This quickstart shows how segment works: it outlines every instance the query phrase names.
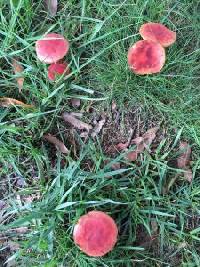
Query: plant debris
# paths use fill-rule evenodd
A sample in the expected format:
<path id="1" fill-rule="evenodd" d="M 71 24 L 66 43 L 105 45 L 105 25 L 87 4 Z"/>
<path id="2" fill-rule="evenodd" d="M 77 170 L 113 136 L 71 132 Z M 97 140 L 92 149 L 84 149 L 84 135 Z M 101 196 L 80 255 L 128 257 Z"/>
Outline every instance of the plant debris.
<path id="1" fill-rule="evenodd" d="M 48 14 L 53 17 L 56 15 L 57 11 L 58 1 L 56 0 L 45 0 L 45 3 L 47 7 Z"/>
<path id="2" fill-rule="evenodd" d="M 127 149 L 128 147 L 128 142 L 124 143 L 118 143 L 116 146 L 117 150 L 121 151 Z"/>
<path id="3" fill-rule="evenodd" d="M 97 122 L 91 134 L 91 137 L 94 138 L 100 133 L 106 121 L 106 117 L 103 113 L 102 118 L 102 119 Z"/>
<path id="4" fill-rule="evenodd" d="M 17 106 L 21 106 L 25 108 L 32 108 L 35 106 L 27 104 L 26 104 L 21 101 L 11 98 L 6 97 L 2 97 L 1 99 L 0 97 L 0 106 L 2 107 Z"/>
<path id="5" fill-rule="evenodd" d="M 132 144 L 136 145 L 136 149 L 127 153 L 126 157 L 129 161 L 133 161 L 137 160 L 138 155 L 143 152 L 145 148 L 149 150 L 149 147 L 155 138 L 156 136 L 156 132 L 157 132 L 159 128 L 157 127 L 155 127 L 150 129 L 140 137 L 136 137 L 135 139 L 131 140 L 131 139 L 133 135 L 133 129 L 131 129 L 131 134 L 128 141 L 125 143 L 120 143 L 116 145 L 117 149 L 122 150 L 124 150 L 128 148 L 130 144 Z"/>
<path id="6" fill-rule="evenodd" d="M 192 181 L 192 177 L 193 177 L 192 171 L 190 167 L 190 163 L 191 153 L 192 151 L 190 145 L 186 142 L 182 142 L 184 141 L 180 142 L 179 149 L 180 154 L 178 158 L 177 159 L 177 164 L 178 168 L 183 169 L 185 171 L 184 174 L 185 179 L 190 182 Z"/>
<path id="7" fill-rule="evenodd" d="M 20 94 L 23 88 L 24 81 L 24 77 L 20 75 L 24 70 L 23 66 L 15 59 L 13 59 L 12 61 L 13 69 L 16 76 L 17 74 L 16 80 L 18 85 L 19 91 Z"/>
<path id="8" fill-rule="evenodd" d="M 64 121 L 70 124 L 76 128 L 80 130 L 84 130 L 84 129 L 88 131 L 90 131 L 92 128 L 92 126 L 87 123 L 84 122 L 76 118 L 72 115 L 69 113 L 65 112 L 64 114 L 63 112 L 63 117 Z"/>
<path id="9" fill-rule="evenodd" d="M 128 141 L 125 143 L 120 143 L 116 145 L 116 148 L 120 151 L 122 151 L 128 148 L 132 140 L 134 132 L 132 128 L 130 130 L 129 138 L 128 136 Z"/>
<path id="10" fill-rule="evenodd" d="M 47 140 L 49 142 L 55 145 L 59 151 L 65 154 L 69 154 L 69 150 L 67 148 L 64 144 L 64 143 L 59 140 L 58 139 L 58 138 L 50 134 L 47 134 L 42 137 Z"/>

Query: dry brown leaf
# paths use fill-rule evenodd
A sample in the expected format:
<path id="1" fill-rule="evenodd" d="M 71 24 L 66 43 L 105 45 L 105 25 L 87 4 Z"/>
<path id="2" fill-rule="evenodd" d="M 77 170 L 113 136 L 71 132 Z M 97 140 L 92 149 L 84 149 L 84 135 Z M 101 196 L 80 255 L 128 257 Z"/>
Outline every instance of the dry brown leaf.
<path id="1" fill-rule="evenodd" d="M 99 121 L 98 121 L 93 130 L 91 134 L 91 135 L 94 139 L 101 131 L 106 121 L 106 119 L 104 115 L 103 118 Z"/>
<path id="2" fill-rule="evenodd" d="M 144 139 L 143 137 L 138 137 L 134 139 L 131 141 L 131 144 L 135 144 L 138 145 L 142 143 L 143 143 Z"/>
<path id="3" fill-rule="evenodd" d="M 75 117 L 79 118 L 83 117 L 83 113 L 79 112 L 71 112 L 70 114 Z"/>
<path id="4" fill-rule="evenodd" d="M 126 156 L 126 159 L 130 161 L 136 161 L 138 156 L 138 153 L 135 151 L 130 151 L 132 152 L 128 152 Z"/>
<path id="5" fill-rule="evenodd" d="M 178 158 L 177 159 L 177 164 L 178 168 L 182 169 L 186 172 L 184 172 L 184 177 L 187 181 L 191 183 L 193 178 L 193 174 L 191 169 L 190 168 L 190 163 L 191 153 L 192 151 L 190 145 L 186 142 L 180 142 L 179 148 L 180 154 Z"/>
<path id="6" fill-rule="evenodd" d="M 191 169 L 187 169 L 184 174 L 184 176 L 187 181 L 191 183 L 193 178 L 193 174 Z"/>
<path id="7" fill-rule="evenodd" d="M 131 143 L 136 145 L 136 149 L 133 151 L 129 152 L 126 156 L 126 157 L 129 161 L 133 161 L 137 160 L 138 155 L 144 151 L 144 149 L 149 147 L 152 143 L 156 136 L 156 132 L 157 132 L 159 128 L 157 127 L 156 127 L 149 129 L 147 132 L 142 135 L 142 137 L 138 137 L 132 140 Z"/>
<path id="8" fill-rule="evenodd" d="M 189 165 L 190 161 L 191 152 L 191 148 L 187 142 L 180 142 L 179 148 L 180 154 L 180 155 L 177 160 L 177 164 L 180 169 L 185 168 Z"/>
<path id="9" fill-rule="evenodd" d="M 128 142 L 124 143 L 118 143 L 116 146 L 117 150 L 121 151 L 127 149 L 128 145 Z"/>
<path id="10" fill-rule="evenodd" d="M 48 14 L 53 17 L 54 16 L 56 15 L 57 11 L 58 1 L 56 0 L 45 0 L 46 6 L 47 6 Z"/>
<path id="11" fill-rule="evenodd" d="M 120 162 L 115 162 L 117 163 L 113 163 L 111 166 L 111 169 L 114 170 L 118 170 L 122 167 L 121 166 Z M 104 162 L 106 165 L 110 163 L 110 160 L 106 159 L 108 160 L 105 160 Z"/>
<path id="12" fill-rule="evenodd" d="M 128 139 L 129 140 L 125 143 L 120 143 L 115 146 L 117 150 L 121 151 L 127 149 L 131 143 L 133 135 L 134 132 L 132 128 L 131 127 Z"/>
<path id="13" fill-rule="evenodd" d="M 56 146 L 60 152 L 65 153 L 63 154 L 68 154 L 69 152 L 69 151 L 64 144 L 64 143 L 59 140 L 54 136 L 50 134 L 47 134 L 42 137 L 45 139 Z"/>
<path id="14" fill-rule="evenodd" d="M 151 145 L 151 144 L 155 138 L 156 136 L 156 134 L 159 128 L 157 127 L 155 127 L 150 129 L 145 133 L 144 133 L 142 137 L 143 137 L 145 145 L 147 146 Z"/>
<path id="15" fill-rule="evenodd" d="M 126 157 L 129 161 L 133 161 L 137 160 L 138 155 L 143 152 L 145 147 L 144 145 L 143 138 L 141 139 L 141 143 L 136 143 L 136 145 L 137 145 L 135 150 L 133 151 L 128 152 L 126 156 Z M 139 136 L 138 139 L 140 138 Z"/>
<path id="16" fill-rule="evenodd" d="M 17 76 L 16 79 L 18 86 L 20 94 L 23 88 L 24 81 L 24 77 L 19 74 L 22 73 L 24 70 L 23 66 L 15 59 L 13 59 L 12 62 L 13 67 L 14 71 L 14 72 Z"/>
<path id="17" fill-rule="evenodd" d="M 89 134 L 88 131 L 84 131 L 80 133 L 80 137 L 86 139 L 88 139 Z"/>
<path id="18" fill-rule="evenodd" d="M 86 129 L 88 131 L 92 129 L 92 126 L 86 123 L 81 121 L 73 116 L 69 113 L 65 112 L 64 114 L 63 112 L 63 118 L 65 122 L 67 122 L 76 128 L 81 130 Z"/>
<path id="19" fill-rule="evenodd" d="M 33 105 L 29 105 L 24 103 L 21 101 L 11 98 L 6 97 L 2 97 L 1 99 L 0 97 L 0 106 L 3 107 L 15 106 L 17 105 L 27 108 L 31 108 L 35 107 Z"/>
<path id="20" fill-rule="evenodd" d="M 121 164 L 119 162 L 117 163 L 113 163 L 111 167 L 112 170 L 119 170 L 121 168 Z"/>
<path id="21" fill-rule="evenodd" d="M 113 99 L 112 104 L 112 106 L 111 107 L 113 113 L 117 108 L 117 105 L 115 101 Z"/>

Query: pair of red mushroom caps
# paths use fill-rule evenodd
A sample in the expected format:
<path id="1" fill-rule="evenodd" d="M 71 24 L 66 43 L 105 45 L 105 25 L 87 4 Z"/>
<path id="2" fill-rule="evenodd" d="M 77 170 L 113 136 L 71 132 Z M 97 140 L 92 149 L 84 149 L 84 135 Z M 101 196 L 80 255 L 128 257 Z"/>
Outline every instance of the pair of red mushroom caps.
<path id="1" fill-rule="evenodd" d="M 165 62 L 165 51 L 164 47 L 168 47 L 176 41 L 176 33 L 170 30 L 165 26 L 159 23 L 153 23 L 149 22 L 142 25 L 139 31 L 143 39 L 137 42 L 129 49 L 128 54 L 128 64 L 130 69 L 136 74 L 144 75 L 145 74 L 151 74 L 160 72 Z M 69 43 L 62 35 L 54 33 L 49 33 L 41 39 L 36 42 L 36 52 L 39 59 L 41 61 L 48 64 L 52 64 L 48 68 L 48 78 L 53 81 L 57 75 L 69 74 L 69 69 L 68 64 L 59 62 L 68 53 L 69 49 Z"/>
<path id="2" fill-rule="evenodd" d="M 143 75 L 146 74 L 156 73 L 160 71 L 164 64 L 165 60 L 165 51 L 163 47 L 167 47 L 176 41 L 176 34 L 165 27 L 164 25 L 156 23 L 145 23 L 140 29 L 140 33 L 144 40 L 138 41 L 129 49 L 128 56 L 128 63 L 130 68 L 134 73 Z M 103 256 L 112 250 L 117 241 L 118 231 L 117 225 L 111 217 L 102 211 L 90 211 L 88 214 L 81 216 L 74 228 L 73 235 L 74 242 L 78 245 L 83 252 L 90 256 L 97 257 Z M 36 43 L 36 49 L 38 58 L 43 62 L 51 64 L 48 69 L 48 77 L 52 80 L 54 80 L 56 74 L 62 74 L 69 71 L 67 64 L 63 63 L 58 63 L 67 53 L 69 49 L 69 43 L 63 36 L 54 33 L 50 33 Z"/>
<path id="3" fill-rule="evenodd" d="M 67 63 L 61 62 L 61 61 L 68 52 L 69 50 L 69 42 L 62 35 L 55 33 L 51 33 L 47 34 L 41 39 L 36 42 L 36 53 L 39 60 L 50 65 L 48 68 L 48 76 L 49 80 L 53 81 L 55 80 L 57 75 L 62 75 L 69 74 L 69 68 Z"/>
<path id="4" fill-rule="evenodd" d="M 154 23 L 150 22 L 144 24 L 140 27 L 139 32 L 143 39 L 137 42 L 129 49 L 128 54 L 128 63 L 129 67 L 134 73 L 142 75 L 156 73 L 160 72 L 165 62 L 165 51 L 164 47 L 167 47 L 173 44 L 176 40 L 176 33 L 170 30 L 165 26 L 159 23 Z"/>

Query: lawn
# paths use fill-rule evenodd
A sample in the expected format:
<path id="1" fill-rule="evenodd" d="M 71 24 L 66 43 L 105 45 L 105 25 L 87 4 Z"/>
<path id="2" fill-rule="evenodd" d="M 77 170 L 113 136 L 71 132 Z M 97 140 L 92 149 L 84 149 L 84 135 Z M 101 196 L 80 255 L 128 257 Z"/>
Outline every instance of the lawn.
<path id="1" fill-rule="evenodd" d="M 42 0 L 11 0 L 0 2 L 0 97 L 10 97 L 34 106 L 29 108 L 18 105 L 6 107 L 0 104 L 0 265 L 8 259 L 8 266 L 41 266 L 45 267 L 64 266 L 84 267 L 91 266 L 121 267 L 138 266 L 200 266 L 200 74 L 200 4 L 198 0 L 163 0 L 104 0 L 58 1 L 58 11 L 54 17 L 49 16 Z M 127 53 L 130 46 L 142 38 L 138 33 L 141 25 L 149 21 L 162 23 L 177 33 L 177 41 L 166 50 L 166 62 L 161 72 L 153 75 L 136 75 L 130 71 L 127 62 Z M 118 241 L 114 249 L 103 257 L 90 257 L 85 254 L 74 244 L 72 236 L 74 226 L 80 217 L 92 210 L 104 211 L 114 219 L 119 229 Z M 70 41 L 70 50 L 66 57 L 71 71 L 70 75 L 51 82 L 47 78 L 48 65 L 38 61 L 35 50 L 35 42 L 48 32 L 58 32 Z M 153 127 L 159 128 L 151 145 L 140 154 L 136 161 L 127 161 L 126 152 L 113 150 L 117 144 L 127 142 L 132 132 L 131 138 L 137 138 Z M 77 112 L 82 116 L 81 120 L 94 126 L 105 116 L 107 121 L 95 138 L 84 136 L 85 132 L 73 128 L 63 120 L 63 112 Z M 177 167 L 176 161 L 180 154 L 179 148 L 180 142 L 187 142 L 191 147 L 190 165 L 193 173 L 192 182 L 184 178 L 184 171 Z M 70 153 L 64 155 L 45 139 L 43 135 L 51 133 L 65 144 Z M 24 84 L 20 93 L 16 81 L 16 76 L 13 71 L 13 59 L 17 59 L 23 67 Z M 71 99 L 80 99 L 80 104 L 76 108 Z"/>

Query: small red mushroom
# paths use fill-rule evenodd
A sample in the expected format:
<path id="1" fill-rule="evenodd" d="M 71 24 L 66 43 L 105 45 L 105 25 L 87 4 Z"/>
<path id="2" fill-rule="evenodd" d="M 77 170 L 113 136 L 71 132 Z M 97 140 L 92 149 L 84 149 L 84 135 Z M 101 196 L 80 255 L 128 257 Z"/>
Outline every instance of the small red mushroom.
<path id="1" fill-rule="evenodd" d="M 110 216 L 103 212 L 99 211 L 92 211 L 82 216 L 77 223 L 74 228 L 73 235 L 74 242 L 78 245 L 83 252 L 90 256 L 99 257 L 103 256 L 113 249 L 117 241 L 118 229 L 114 221 Z"/>
<path id="2" fill-rule="evenodd" d="M 160 43 L 163 47 L 167 47 L 174 43 L 176 40 L 176 33 L 170 30 L 165 26 L 159 23 L 153 23 L 149 22 L 142 25 L 139 30 L 140 34 L 144 40 L 149 40 Z"/>
<path id="3" fill-rule="evenodd" d="M 55 63 L 51 64 L 48 68 L 48 76 L 49 80 L 53 81 L 55 80 L 57 75 L 61 75 L 65 74 L 65 75 L 69 74 L 69 68 L 67 64 L 63 63 Z"/>
<path id="4" fill-rule="evenodd" d="M 129 67 L 134 73 L 142 75 L 146 74 L 159 73 L 162 68 L 165 62 L 165 51 L 163 47 L 158 43 L 152 41 L 146 40 L 141 40 L 137 42 L 129 49 L 128 54 L 128 63 Z"/>
<path id="5" fill-rule="evenodd" d="M 69 43 L 62 35 L 55 33 L 50 33 L 46 35 L 41 39 L 36 42 L 36 53 L 39 60 L 43 62 L 48 64 L 55 63 L 64 57 L 67 53 L 69 49 Z"/>

